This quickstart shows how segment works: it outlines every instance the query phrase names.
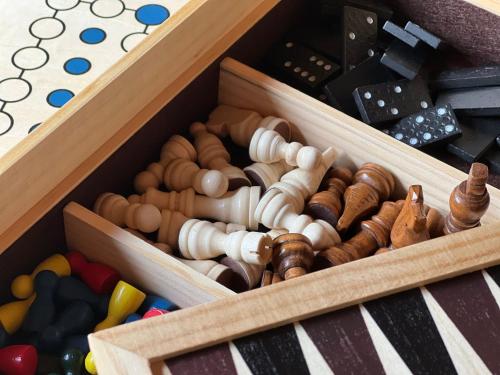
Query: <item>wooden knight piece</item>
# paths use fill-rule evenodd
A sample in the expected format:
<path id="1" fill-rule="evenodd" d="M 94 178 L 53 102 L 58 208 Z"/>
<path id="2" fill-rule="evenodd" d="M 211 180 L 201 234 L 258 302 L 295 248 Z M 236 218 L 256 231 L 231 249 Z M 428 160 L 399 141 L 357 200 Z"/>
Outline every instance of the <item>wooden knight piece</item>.
<path id="1" fill-rule="evenodd" d="M 345 233 L 350 227 L 354 223 L 376 210 L 380 203 L 387 200 L 393 193 L 395 186 L 395 180 L 391 173 L 381 166 L 373 163 L 365 163 L 355 174 L 353 180 L 353 185 L 349 186 L 345 191 L 344 196 L 345 207 L 342 215 L 339 219 L 336 228 L 341 233 Z"/>
<path id="2" fill-rule="evenodd" d="M 302 234 L 310 240 L 315 250 L 320 250 L 333 245 L 341 241 L 340 237 L 334 228 L 326 222 L 321 220 L 313 220 L 309 215 L 298 215 L 290 197 L 290 196 L 277 189 L 272 188 L 266 192 L 260 201 L 255 211 L 255 220 L 272 229 L 286 229 L 291 233 L 297 233 Z"/>
<path id="3" fill-rule="evenodd" d="M 488 178 L 488 167 L 481 163 L 473 163 L 469 172 L 468 179 L 460 183 L 452 192 L 449 199 L 450 211 L 445 220 L 444 234 L 448 234 L 476 227 L 480 225 L 480 220 L 487 210 L 489 205 L 490 199 L 489 194 L 486 187 L 486 183 Z"/>
<path id="4" fill-rule="evenodd" d="M 198 165 L 194 162 L 189 160 L 178 158 L 168 162 L 165 167 L 163 179 L 165 186 L 172 191 L 181 191 L 193 187 L 197 193 L 217 198 L 228 192 L 229 183 L 227 177 L 221 172 L 217 170 L 200 169 Z"/>
<path id="5" fill-rule="evenodd" d="M 263 191 L 267 191 L 271 186 L 273 184 L 279 181 L 282 176 L 286 173 L 294 169 L 294 167 L 289 165 L 283 160 L 277 162 L 269 164 L 257 162 L 252 164 L 248 166 L 243 169 L 247 176 L 249 178 L 253 185 L 257 185 L 261 187 Z"/>
<path id="6" fill-rule="evenodd" d="M 366 257 L 370 255 L 379 248 L 388 247 L 391 230 L 402 208 L 401 203 L 386 201 L 376 215 L 372 216 L 371 220 L 366 220 L 361 223 L 361 231 L 347 241 L 322 251 L 316 255 L 315 268 L 325 268 L 338 265 Z"/>
<path id="7" fill-rule="evenodd" d="M 150 233 L 155 231 L 159 228 L 161 221 L 161 215 L 159 210 L 154 205 L 150 204 L 135 203 L 130 204 L 126 198 L 117 194 L 109 193 L 103 193 L 97 199 L 94 206 L 94 212 L 115 224 L 121 227 L 127 226 L 132 229 L 136 229 L 145 233 Z"/>
<path id="8" fill-rule="evenodd" d="M 261 127 L 274 130 L 280 134 L 288 141 L 291 136 L 291 128 L 289 122 L 283 119 L 270 116 L 263 119 L 257 112 L 238 108 L 226 105 L 219 105 L 209 116 L 207 127 L 208 131 L 220 137 L 230 136 L 231 140 L 236 144 L 242 147 L 248 148 L 252 137 L 257 128 Z"/>
<path id="9" fill-rule="evenodd" d="M 217 136 L 208 132 L 206 126 L 199 122 L 195 122 L 190 127 L 190 132 L 195 140 L 195 145 L 198 155 L 198 160 L 202 168 L 218 170 L 224 174 L 229 179 L 229 189 L 232 190 L 236 189 L 242 186 L 250 186 L 251 184 L 243 171 L 239 168 L 230 164 L 230 155 L 223 144 Z"/>
<path id="10" fill-rule="evenodd" d="M 282 279 L 286 280 L 301 276 L 309 272 L 314 262 L 314 251 L 311 243 L 308 238 L 300 234 L 290 233 L 277 237 L 273 242 L 273 267 L 278 273 Z"/>
<path id="11" fill-rule="evenodd" d="M 404 247 L 430 239 L 429 232 L 427 226 L 427 219 L 424 208 L 422 187 L 419 185 L 413 185 L 409 187 L 408 193 L 403 206 L 399 215 L 395 222 L 391 232 L 391 246 L 395 249 Z"/>
<path id="12" fill-rule="evenodd" d="M 210 222 L 194 219 L 190 219 L 182 226 L 178 240 L 180 253 L 187 259 L 210 259 L 225 254 L 236 260 L 244 261 L 251 264 L 259 264 L 264 265 L 268 263 L 272 255 L 272 238 L 265 233 L 255 232 L 239 231 L 228 234 L 221 231 Z"/>

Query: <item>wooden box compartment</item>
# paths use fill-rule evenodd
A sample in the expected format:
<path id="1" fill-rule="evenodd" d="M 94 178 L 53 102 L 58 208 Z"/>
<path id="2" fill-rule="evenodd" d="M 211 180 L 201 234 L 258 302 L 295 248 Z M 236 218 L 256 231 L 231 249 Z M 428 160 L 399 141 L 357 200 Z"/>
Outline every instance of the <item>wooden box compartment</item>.
<path id="1" fill-rule="evenodd" d="M 134 118 L 120 118 L 112 143 L 102 140 L 97 157 L 82 158 L 69 173 L 74 173 L 71 181 L 63 180 L 41 205 L 27 222 L 35 222 L 41 214 L 48 213 L 25 233 L 27 223 L 6 225 L 15 232 L 4 243 L 15 241 L 0 257 L 1 298 L 6 299 L 10 282 L 15 275 L 26 272 L 51 253 L 66 246 L 61 210 L 72 199 L 90 208 L 99 193 L 105 191 L 128 193 L 135 174 L 156 158 L 163 143 L 171 134 L 183 133 L 192 121 L 204 119 L 218 102 L 254 109 L 263 114 L 274 114 L 290 120 L 297 128 L 297 136 L 309 144 L 324 148 L 332 146 L 345 152 L 338 163 L 353 166 L 369 160 L 383 165 L 397 176 L 400 195 L 406 185 L 419 183 L 423 185 L 426 202 L 443 212 L 447 212 L 449 191 L 466 175 L 381 133 L 234 60 L 223 61 L 218 88 L 219 58 L 165 107 L 169 98 L 164 92 L 148 100 L 148 105 Z M 500 219 L 500 191 L 490 186 L 491 204 L 482 227 L 409 247 L 404 250 L 366 259 L 308 275 L 300 279 L 231 297 L 230 303 L 218 301 L 151 320 L 112 329 L 93 335 L 92 344 L 101 373 L 145 373 L 164 370 L 162 359 L 225 340 L 314 315 L 415 286 L 496 264 L 500 260 L 494 244 L 500 237 L 500 228 L 492 224 Z M 71 204 L 65 209 L 66 237 L 70 249 L 79 249 L 92 259 L 119 265 L 127 280 L 170 299 L 183 308 L 231 295 L 231 291 L 196 273 L 149 245 L 91 213 L 77 204 Z M 253 65 L 302 13 L 307 1 L 285 1 L 272 11 L 226 54 Z M 465 2 L 449 0 L 445 2 L 478 17 L 471 27 L 480 35 L 495 35 L 495 27 L 491 31 L 492 14 Z M 495 39 L 488 47 L 480 48 L 477 55 L 492 62 L 499 57 L 489 52 L 500 43 Z M 469 54 L 476 39 L 455 41 L 454 46 Z M 430 24 L 414 19 L 433 30 L 432 24 L 445 16 L 439 13 L 429 14 Z M 290 303 L 298 297 L 308 295 L 310 303 L 300 307 Z M 103 107 L 116 110 L 119 102 L 110 97 Z M 418 15 L 425 11 L 428 0 L 417 5 L 413 1 L 408 4 L 419 9 Z M 76 100 L 66 108 L 66 112 L 79 110 L 82 103 Z M 499 9 L 490 3 L 476 3 L 500 15 Z M 115 81 L 126 87 L 126 77 L 118 74 Z M 234 316 L 234 322 L 222 324 L 223 315 Z M 87 112 L 85 121 L 99 121 L 102 114 L 90 119 Z M 443 33 L 452 35 L 455 24 Z M 139 93 L 130 92 L 125 94 L 131 99 Z M 130 138 L 128 142 L 115 151 L 121 142 Z M 393 2 L 405 9 L 405 2 Z M 284 302 L 276 309 L 277 300 Z M 203 330 L 204 335 L 193 335 Z M 167 338 L 168 345 L 160 343 Z M 154 44 L 148 48 L 161 48 Z M 359 281 L 360 271 L 364 281 Z M 94 172 L 81 181 L 90 171 Z"/>

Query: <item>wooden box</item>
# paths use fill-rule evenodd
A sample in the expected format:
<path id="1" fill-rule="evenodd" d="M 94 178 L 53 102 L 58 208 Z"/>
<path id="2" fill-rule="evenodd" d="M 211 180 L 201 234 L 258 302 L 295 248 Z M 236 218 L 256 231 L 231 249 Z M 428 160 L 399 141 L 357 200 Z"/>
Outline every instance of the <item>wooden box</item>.
<path id="1" fill-rule="evenodd" d="M 496 244 L 500 237 L 500 191 L 490 186 L 491 204 L 482 227 L 408 247 L 403 250 L 365 259 L 305 276 L 299 279 L 238 295 L 190 269 L 139 239 L 88 211 L 98 194 L 107 191 L 127 193 L 135 174 L 156 158 L 162 144 L 171 134 L 184 132 L 191 122 L 205 118 L 218 102 L 254 109 L 263 114 L 274 114 L 290 120 L 296 128 L 296 137 L 321 148 L 332 146 L 343 153 L 338 163 L 357 166 L 366 161 L 381 163 L 397 177 L 399 194 L 410 184 L 422 183 L 427 203 L 446 213 L 450 190 L 466 177 L 464 173 L 407 146 L 233 59 L 222 60 L 222 54 L 234 57 L 250 65 L 254 64 L 302 13 L 308 2 L 295 0 L 283 1 L 273 9 L 277 1 L 192 0 L 172 21 L 162 27 L 56 115 L 5 158 L 0 168 L 0 280 L 4 286 L 0 294 L 4 300 L 11 279 L 17 274 L 27 272 L 49 254 L 65 247 L 82 251 L 92 259 L 117 266 L 126 279 L 147 290 L 168 298 L 185 309 L 166 316 L 118 327 L 91 335 L 91 345 L 101 374 L 167 373 L 163 359 L 251 333 L 274 327 L 378 297 L 499 263 L 500 257 Z M 500 8 L 496 2 L 445 0 L 437 11 L 430 0 L 392 2 L 424 26 L 437 31 L 472 61 L 482 60 L 500 63 L 500 42 L 496 35 L 500 21 Z M 447 14 L 460 11 L 468 14 L 467 31 L 460 31 L 465 21 L 451 20 Z M 223 52 L 265 14 L 265 18 L 244 35 L 228 52 Z M 295 300 L 306 297 L 308 302 L 299 304 Z M 482 38 L 488 39 L 488 44 L 477 43 Z"/>

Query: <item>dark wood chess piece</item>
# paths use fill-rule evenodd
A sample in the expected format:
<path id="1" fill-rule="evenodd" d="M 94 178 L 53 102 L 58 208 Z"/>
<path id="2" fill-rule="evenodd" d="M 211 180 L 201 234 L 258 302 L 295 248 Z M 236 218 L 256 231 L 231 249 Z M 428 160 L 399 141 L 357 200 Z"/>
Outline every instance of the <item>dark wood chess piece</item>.
<path id="1" fill-rule="evenodd" d="M 395 249 L 407 246 L 430 239 L 429 232 L 427 226 L 427 219 L 424 208 L 422 187 L 419 185 L 413 185 L 409 187 L 407 196 L 402 209 L 394 224 L 391 233 L 391 246 Z"/>
<path id="2" fill-rule="evenodd" d="M 353 180 L 353 184 L 346 189 L 344 195 L 345 207 L 342 215 L 339 219 L 336 228 L 338 232 L 345 233 L 352 224 L 376 210 L 380 203 L 387 200 L 394 191 L 395 181 L 391 173 L 381 166 L 373 163 L 365 163 L 355 174 Z"/>
<path id="3" fill-rule="evenodd" d="M 467 180 L 460 183 L 451 193 L 449 202 L 450 208 L 450 212 L 445 220 L 444 234 L 448 234 L 476 227 L 480 225 L 480 219 L 485 213 L 489 205 L 490 198 L 486 187 L 486 183 L 488 178 L 488 167 L 481 163 L 473 163 L 470 170 Z"/>
<path id="4" fill-rule="evenodd" d="M 315 264 L 315 268 L 320 269 L 338 265 L 369 256 L 376 250 L 389 245 L 389 238 L 392 227 L 401 210 L 402 203 L 386 201 L 376 215 L 372 216 L 371 220 L 366 220 L 361 223 L 361 231 L 347 241 L 320 252 L 316 255 Z"/>
<path id="5" fill-rule="evenodd" d="M 262 287 L 278 283 L 279 282 L 283 281 L 279 275 L 278 273 L 273 273 L 272 271 L 266 270 L 263 273 L 261 281 L 260 287 Z"/>
<path id="6" fill-rule="evenodd" d="M 443 235 L 444 225 L 444 218 L 442 214 L 437 210 L 424 204 L 424 210 L 426 214 L 427 224 L 426 222 L 427 229 L 429 233 L 431 239 L 439 237 Z"/>
<path id="7" fill-rule="evenodd" d="M 311 269 L 314 259 L 314 252 L 310 240 L 302 234 L 293 233 L 289 233 L 278 236 L 273 243 L 273 259 L 272 261 L 275 272 L 279 274 L 282 279 L 286 280 L 301 276 L 307 273 Z"/>

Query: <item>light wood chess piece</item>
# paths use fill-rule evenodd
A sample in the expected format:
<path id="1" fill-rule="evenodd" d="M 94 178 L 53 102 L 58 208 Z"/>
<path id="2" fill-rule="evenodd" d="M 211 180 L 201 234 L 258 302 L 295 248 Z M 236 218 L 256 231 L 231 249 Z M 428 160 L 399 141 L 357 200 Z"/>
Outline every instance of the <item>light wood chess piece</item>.
<path id="1" fill-rule="evenodd" d="M 195 122 L 190 127 L 190 132 L 195 140 L 195 147 L 198 153 L 198 160 L 202 168 L 218 170 L 224 174 L 229 179 L 229 189 L 232 190 L 236 189 L 242 186 L 250 186 L 251 184 L 243 171 L 239 168 L 230 164 L 230 155 L 223 144 L 217 136 L 208 132 L 206 126 L 199 122 Z"/>
<path id="2" fill-rule="evenodd" d="M 241 224 L 250 229 L 257 230 L 258 226 L 258 222 L 255 218 L 255 211 L 260 198 L 260 187 L 242 187 L 237 190 L 229 192 L 220 198 L 212 198 L 201 195 L 196 195 L 194 189 L 187 189 L 180 192 L 163 192 L 153 188 L 149 188 L 146 193 L 139 197 L 140 203 L 150 203 L 161 209 L 166 209 L 180 212 L 188 218 L 199 218 L 212 219 L 229 223 Z"/>
<path id="3" fill-rule="evenodd" d="M 335 246 L 322 251 L 316 255 L 315 268 L 325 268 L 338 265 L 369 256 L 376 250 L 388 246 L 391 230 L 402 208 L 402 202 L 396 202 L 385 201 L 376 215 L 372 216 L 371 220 L 366 220 L 361 223 L 361 231 L 347 241 Z"/>
<path id="4" fill-rule="evenodd" d="M 271 163 L 277 162 L 281 160 L 285 160 L 287 164 L 308 170 L 316 168 L 321 161 L 321 153 L 317 148 L 310 146 L 305 146 L 297 142 L 293 142 L 289 143 L 276 131 L 263 128 L 258 128 L 254 133 L 251 140 L 249 148 L 249 155 L 252 160 L 256 162 Z"/>
<path id="5" fill-rule="evenodd" d="M 410 186 L 402 209 L 391 231 L 391 247 L 395 249 L 404 247 L 430 239 L 430 237 L 427 226 L 427 219 L 424 208 L 422 187 L 419 184 Z"/>
<path id="6" fill-rule="evenodd" d="M 259 185 L 262 189 L 262 191 L 267 191 L 271 186 L 273 184 L 279 181 L 282 176 L 286 173 L 294 169 L 294 167 L 289 165 L 283 160 L 277 162 L 269 164 L 257 162 L 252 164 L 248 166 L 243 169 L 247 176 L 249 178 L 253 185 Z"/>
<path id="7" fill-rule="evenodd" d="M 161 216 L 160 212 L 154 205 L 137 203 L 131 204 L 124 197 L 117 194 L 109 193 L 103 193 L 97 199 L 94 206 L 94 212 L 115 224 L 121 227 L 126 226 L 130 228 L 139 230 L 145 233 L 150 233 L 155 231 L 159 228 L 161 221 Z"/>
<path id="8" fill-rule="evenodd" d="M 489 194 L 486 187 L 486 183 L 488 178 L 488 167 L 481 163 L 473 163 L 469 172 L 468 179 L 455 187 L 451 194 L 449 199 L 450 211 L 445 220 L 444 234 L 448 234 L 476 227 L 480 225 L 480 220 L 487 210 L 489 205 L 490 199 Z"/>
<path id="9" fill-rule="evenodd" d="M 261 280 L 265 267 L 264 265 L 256 264 L 249 264 L 243 261 L 239 261 L 234 259 L 230 257 L 225 257 L 221 259 L 220 263 L 230 268 L 234 272 L 240 276 L 244 284 L 244 290 L 249 290 L 255 287 Z"/>
<path id="10" fill-rule="evenodd" d="M 168 162 L 165 167 L 163 179 L 165 185 L 169 190 L 178 192 L 186 189 L 192 187 L 197 193 L 217 198 L 228 192 L 229 182 L 227 178 L 222 172 L 216 170 L 200 169 L 198 165 L 194 162 L 186 159 L 178 158 Z"/>
<path id="11" fill-rule="evenodd" d="M 288 141 L 291 136 L 291 128 L 289 122 L 283 119 L 270 116 L 263 119 L 261 115 L 256 112 L 225 105 L 219 105 L 209 116 L 207 127 L 208 131 L 220 137 L 230 136 L 231 140 L 236 144 L 242 147 L 248 148 L 250 143 L 251 138 L 257 128 L 262 127 L 276 131 Z"/>
<path id="12" fill-rule="evenodd" d="M 273 267 L 275 271 L 277 271 L 282 279 L 287 280 L 301 276 L 309 272 L 314 262 L 314 253 L 312 245 L 308 238 L 300 234 L 290 233 L 277 237 L 273 242 Z"/>
<path id="13" fill-rule="evenodd" d="M 185 138 L 179 135 L 173 135 L 163 146 L 162 148 L 159 162 L 155 162 L 150 164 L 145 171 L 140 172 L 134 179 L 134 187 L 136 192 L 140 194 L 144 193 L 148 187 L 158 188 L 163 180 L 165 165 L 171 160 L 179 158 L 195 162 L 197 157 L 196 151 L 191 143 Z"/>
<path id="14" fill-rule="evenodd" d="M 321 220 L 313 220 L 309 215 L 298 215 L 290 197 L 290 196 L 277 189 L 272 188 L 268 191 L 260 201 L 255 211 L 255 219 L 269 228 L 274 229 L 286 229 L 291 233 L 297 233 L 302 234 L 310 240 L 314 249 L 319 251 L 341 241 L 340 237 L 334 228 L 326 222 Z"/>
<path id="15" fill-rule="evenodd" d="M 344 195 L 345 206 L 342 214 L 338 221 L 336 228 L 339 233 L 345 233 L 352 224 L 376 210 L 381 202 L 386 201 L 393 193 L 395 186 L 395 180 L 391 173 L 381 166 L 373 163 L 365 163 L 355 174 L 353 180 L 353 184 L 346 189 Z"/>
<path id="16" fill-rule="evenodd" d="M 227 234 L 221 231 L 210 222 L 194 219 L 190 219 L 182 226 L 179 237 L 179 248 L 182 255 L 188 259 L 208 259 L 216 257 L 223 254 L 226 254 L 236 260 L 240 260 L 252 264 L 267 264 L 271 258 L 272 252 L 272 238 L 265 233 L 255 232 L 240 231 Z"/>

